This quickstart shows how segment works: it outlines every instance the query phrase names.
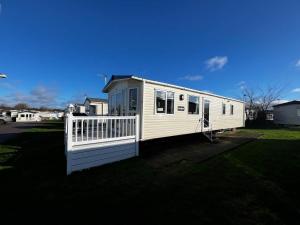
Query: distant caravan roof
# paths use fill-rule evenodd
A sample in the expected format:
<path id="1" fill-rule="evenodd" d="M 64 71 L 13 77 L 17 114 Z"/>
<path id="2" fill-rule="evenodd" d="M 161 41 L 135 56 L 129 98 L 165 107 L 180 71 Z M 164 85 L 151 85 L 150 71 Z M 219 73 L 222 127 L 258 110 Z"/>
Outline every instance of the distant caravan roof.
<path id="1" fill-rule="evenodd" d="M 281 106 L 292 105 L 296 104 L 300 104 L 300 101 L 296 100 L 288 102 L 275 105 L 273 107 Z"/>
<path id="2" fill-rule="evenodd" d="M 179 89 L 193 92 L 201 94 L 204 94 L 212 96 L 219 97 L 226 99 L 240 102 L 244 103 L 244 101 L 219 95 L 207 92 L 184 87 L 166 83 L 162 82 L 154 81 L 155 80 L 150 80 L 138 77 L 134 75 L 112 75 L 111 79 L 109 81 L 105 86 L 103 89 L 103 92 L 106 93 L 108 92 L 108 89 L 110 85 L 116 81 L 121 80 L 132 79 L 136 80 L 143 81 L 150 83 L 166 86 L 175 88 Z"/>

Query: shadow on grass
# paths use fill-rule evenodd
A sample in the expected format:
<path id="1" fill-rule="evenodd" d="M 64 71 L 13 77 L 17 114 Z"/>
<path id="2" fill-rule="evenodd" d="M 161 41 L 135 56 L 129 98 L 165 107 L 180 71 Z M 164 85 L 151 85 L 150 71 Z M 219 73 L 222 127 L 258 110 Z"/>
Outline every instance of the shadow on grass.
<path id="1" fill-rule="evenodd" d="M 242 129 L 260 129 L 265 130 L 272 129 L 289 130 L 300 130 L 300 126 L 290 125 L 275 124 L 273 121 L 266 121 L 262 123 L 257 122 L 253 121 L 247 122 L 245 128 L 239 128 Z"/>
<path id="2" fill-rule="evenodd" d="M 35 128 L 50 129 L 48 130 L 55 129 L 63 129 L 63 121 L 58 121 L 56 122 L 44 122 L 28 123 L 21 123 L 23 124 L 19 126 L 15 126 L 16 128 L 21 129 L 22 129 L 26 130 Z"/>
<path id="3" fill-rule="evenodd" d="M 297 150 L 299 146 L 299 140 L 261 140 L 243 146 L 234 151 L 222 154 L 204 163 L 196 163 L 172 164 L 166 168 L 158 169 L 152 168 L 147 164 L 148 156 L 130 159 L 117 163 L 76 173 L 68 177 L 64 176 L 66 171 L 65 165 L 63 132 L 55 130 L 62 128 L 46 124 L 43 129 L 49 129 L 49 132 L 26 132 L 2 146 L 2 153 L 11 151 L 12 155 L 3 160 L 0 166 L 4 164 L 10 168 L 0 170 L 1 210 L 3 224 L 17 224 L 21 223 L 40 224 L 89 224 L 93 223 L 114 224 L 260 224 L 292 224 L 299 219 L 297 204 L 300 202 L 300 197 L 297 191 L 300 187 L 298 183 L 300 171 L 299 165 L 300 154 Z M 159 155 L 159 149 L 166 151 L 172 148 L 200 143 L 198 138 L 195 140 L 179 139 L 174 143 L 166 142 L 162 148 L 161 143 L 153 144 L 151 148 L 155 148 L 154 154 Z"/>
<path id="4" fill-rule="evenodd" d="M 197 134 L 191 134 L 178 136 L 174 136 L 165 138 L 161 138 L 150 140 L 144 141 L 140 143 L 140 155 L 145 158 L 152 157 L 156 156 L 171 149 L 176 148 L 180 148 L 188 145 L 192 145 L 209 143 L 208 139 L 204 137 L 204 135 L 200 133 L 195 133 Z"/>

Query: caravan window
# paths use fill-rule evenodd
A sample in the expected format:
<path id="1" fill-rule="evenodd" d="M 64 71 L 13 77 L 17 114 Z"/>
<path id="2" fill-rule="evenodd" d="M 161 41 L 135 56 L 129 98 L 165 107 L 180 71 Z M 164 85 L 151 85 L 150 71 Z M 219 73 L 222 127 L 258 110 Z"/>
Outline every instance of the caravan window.
<path id="1" fill-rule="evenodd" d="M 188 114 L 199 114 L 199 97 L 195 96 L 188 96 Z"/>
<path id="2" fill-rule="evenodd" d="M 119 93 L 117 94 L 116 95 L 116 115 L 121 115 L 122 101 L 122 95 L 123 94 Z"/>
<path id="3" fill-rule="evenodd" d="M 123 97 L 122 101 L 123 105 L 122 106 L 122 115 L 126 115 L 126 108 L 128 104 L 127 105 L 127 100 L 126 91 L 124 88 L 122 91 L 122 99 Z"/>
<path id="4" fill-rule="evenodd" d="M 174 114 L 174 93 L 172 92 L 167 92 L 167 114 Z"/>
<path id="5" fill-rule="evenodd" d="M 112 95 L 111 102 L 112 100 L 111 105 L 111 114 L 114 115 L 115 115 L 116 103 L 116 95 L 114 95 L 116 94 Z"/>
<path id="6" fill-rule="evenodd" d="M 230 105 L 230 114 L 233 115 L 234 111 L 234 106 L 232 105 Z"/>
<path id="7" fill-rule="evenodd" d="M 155 91 L 156 107 L 156 113 L 163 114 L 174 114 L 174 94 L 175 93 L 171 92 L 157 90 Z"/>
<path id="8" fill-rule="evenodd" d="M 226 104 L 224 103 L 222 103 L 222 114 L 225 115 L 226 113 Z"/>
<path id="9" fill-rule="evenodd" d="M 129 89 L 129 111 L 136 111 L 137 109 L 137 88 L 131 88 L 133 89 Z"/>
<path id="10" fill-rule="evenodd" d="M 163 91 L 156 91 L 156 113 L 165 113 L 166 111 L 166 93 Z"/>
<path id="11" fill-rule="evenodd" d="M 124 99 L 123 92 L 116 92 L 118 93 L 111 94 L 109 97 L 109 107 L 110 115 L 122 115 L 122 111 L 124 111 Z M 92 108 L 92 105 L 91 107 L 91 112 L 93 108 L 94 109 L 94 113 L 97 113 L 97 108 L 101 106 Z M 101 107 L 103 107 L 103 103 L 102 105 Z"/>

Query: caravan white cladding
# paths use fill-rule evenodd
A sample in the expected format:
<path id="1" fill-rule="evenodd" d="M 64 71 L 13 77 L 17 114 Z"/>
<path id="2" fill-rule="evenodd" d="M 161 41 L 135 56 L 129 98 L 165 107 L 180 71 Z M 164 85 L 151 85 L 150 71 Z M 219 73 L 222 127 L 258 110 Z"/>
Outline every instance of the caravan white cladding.
<path id="1" fill-rule="evenodd" d="M 118 161 L 136 156 L 139 154 L 138 144 L 139 140 L 139 116 L 74 116 L 71 114 L 66 115 L 65 128 L 65 152 L 67 159 L 67 175 L 75 171 L 97 166 Z"/>

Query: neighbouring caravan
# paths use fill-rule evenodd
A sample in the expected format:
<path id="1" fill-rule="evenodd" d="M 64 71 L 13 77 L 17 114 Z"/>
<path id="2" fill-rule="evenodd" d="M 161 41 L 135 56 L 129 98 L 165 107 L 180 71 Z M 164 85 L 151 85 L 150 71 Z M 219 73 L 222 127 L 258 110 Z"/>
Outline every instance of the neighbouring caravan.
<path id="1" fill-rule="evenodd" d="M 87 97 L 83 105 L 85 106 L 85 113 L 86 113 L 90 116 L 99 116 L 106 115 L 108 114 L 108 110 L 107 101 L 106 99 L 94 98 Z"/>
<path id="2" fill-rule="evenodd" d="M 107 83 L 102 92 L 108 93 L 108 107 L 109 115 L 114 115 L 123 116 L 140 114 L 140 140 L 146 140 L 165 137 L 195 133 L 200 132 L 215 131 L 243 127 L 245 118 L 244 102 L 238 100 L 187 88 L 132 76 L 112 76 L 111 80 Z"/>
<path id="3" fill-rule="evenodd" d="M 16 118 L 16 122 L 37 122 L 41 121 L 41 116 L 40 118 L 39 113 L 31 112 L 20 112 Z"/>
<path id="4" fill-rule="evenodd" d="M 276 105 L 273 106 L 274 110 L 274 122 L 275 124 L 290 125 L 300 125 L 300 101 L 295 101 L 297 100 L 293 101 L 292 101 Z"/>
<path id="5" fill-rule="evenodd" d="M 63 118 L 64 114 L 63 112 L 59 112 L 53 111 L 55 112 L 49 111 L 41 111 L 43 112 L 39 112 L 39 116 L 41 120 L 58 120 Z"/>
<path id="6" fill-rule="evenodd" d="M 84 114 L 86 113 L 86 108 L 84 104 L 75 104 L 75 113 Z"/>

